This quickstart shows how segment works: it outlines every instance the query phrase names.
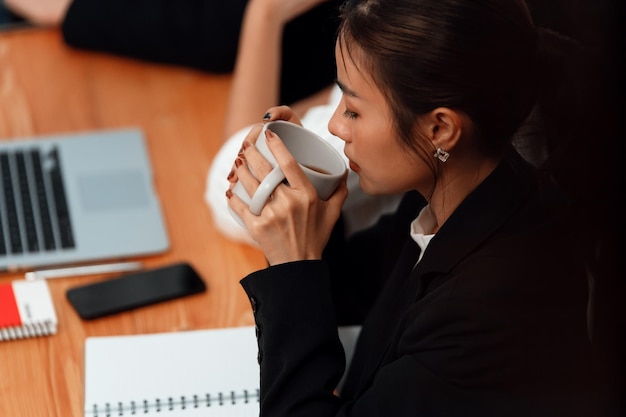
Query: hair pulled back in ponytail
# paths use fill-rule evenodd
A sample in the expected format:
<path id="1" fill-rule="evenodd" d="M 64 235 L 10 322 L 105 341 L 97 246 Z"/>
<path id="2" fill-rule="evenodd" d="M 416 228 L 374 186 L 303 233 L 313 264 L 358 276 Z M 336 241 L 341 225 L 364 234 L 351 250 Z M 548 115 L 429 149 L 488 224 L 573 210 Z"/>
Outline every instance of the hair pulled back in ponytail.
<path id="1" fill-rule="evenodd" d="M 415 137 L 415 124 L 418 116 L 441 106 L 464 111 L 476 125 L 480 152 L 497 154 L 513 142 L 532 163 L 554 170 L 561 183 L 572 182 L 581 171 L 572 164 L 580 164 L 582 153 L 593 155 L 595 151 L 585 139 L 591 128 L 586 118 L 595 86 L 593 68 L 594 57 L 576 41 L 550 30 L 537 28 L 524 0 L 348 0 L 342 5 L 338 40 L 341 53 L 370 74 L 380 90 L 386 95 L 400 139 L 426 162 L 437 176 L 437 168 L 432 159 L 432 144 Z"/>
<path id="2" fill-rule="evenodd" d="M 549 29 L 538 28 L 537 54 L 534 79 L 535 103 L 531 114 L 515 135 L 514 142 L 526 157 L 556 179 L 573 199 L 590 198 L 597 198 L 593 191 L 600 185 L 606 174 L 606 167 L 594 162 L 601 160 L 603 151 L 600 137 L 594 140 L 593 135 L 602 131 L 597 125 L 595 118 L 602 103 L 599 73 L 594 63 L 599 61 L 594 51 L 584 46 L 576 40 Z"/>

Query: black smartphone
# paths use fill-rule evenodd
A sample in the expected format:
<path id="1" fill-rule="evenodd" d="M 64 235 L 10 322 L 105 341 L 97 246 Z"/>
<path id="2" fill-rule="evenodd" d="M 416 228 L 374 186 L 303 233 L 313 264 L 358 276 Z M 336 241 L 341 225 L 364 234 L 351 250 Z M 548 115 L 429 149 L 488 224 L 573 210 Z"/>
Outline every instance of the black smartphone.
<path id="1" fill-rule="evenodd" d="M 125 274 L 119 277 L 95 283 L 69 289 L 66 294 L 69 301 L 82 319 L 89 320 L 176 298 L 204 292 L 206 288 L 205 283 L 192 266 L 187 263 L 178 263 L 164 267 Z"/>

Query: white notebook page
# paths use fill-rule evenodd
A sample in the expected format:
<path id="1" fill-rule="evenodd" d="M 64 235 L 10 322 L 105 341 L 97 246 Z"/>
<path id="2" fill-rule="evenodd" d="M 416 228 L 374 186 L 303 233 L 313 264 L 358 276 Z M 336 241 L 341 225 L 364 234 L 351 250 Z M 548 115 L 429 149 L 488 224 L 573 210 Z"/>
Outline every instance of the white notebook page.
<path id="1" fill-rule="evenodd" d="M 158 415 L 171 417 L 214 416 L 258 416 L 259 367 L 257 361 L 257 343 L 253 325 L 245 327 L 138 335 L 87 338 L 85 346 L 85 417 L 141 415 L 146 416 Z"/>

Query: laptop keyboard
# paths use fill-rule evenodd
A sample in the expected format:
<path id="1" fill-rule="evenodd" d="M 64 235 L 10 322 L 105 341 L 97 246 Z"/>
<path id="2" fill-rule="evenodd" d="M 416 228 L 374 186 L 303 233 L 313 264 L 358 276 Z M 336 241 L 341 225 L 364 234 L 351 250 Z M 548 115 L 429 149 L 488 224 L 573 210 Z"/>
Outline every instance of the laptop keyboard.
<path id="1" fill-rule="evenodd" d="M 43 155 L 37 148 L 0 152 L 0 256 L 10 253 L 17 254 L 72 248 L 75 246 L 60 165 L 59 151 L 55 148 Z"/>

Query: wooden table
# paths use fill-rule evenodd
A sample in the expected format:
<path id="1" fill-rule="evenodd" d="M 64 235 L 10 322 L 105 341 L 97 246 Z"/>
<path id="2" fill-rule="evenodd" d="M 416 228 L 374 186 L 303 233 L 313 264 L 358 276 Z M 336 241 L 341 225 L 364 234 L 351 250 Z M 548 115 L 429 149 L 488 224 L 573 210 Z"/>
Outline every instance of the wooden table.
<path id="1" fill-rule="evenodd" d="M 172 248 L 163 255 L 140 258 L 148 268 L 180 261 L 189 261 L 203 277 L 208 287 L 206 293 L 160 304 L 92 321 L 81 321 L 64 296 L 68 288 L 103 279 L 103 275 L 50 280 L 49 284 L 59 321 L 58 333 L 52 336 L 0 342 L 0 417 L 82 417 L 84 389 L 83 351 L 85 338 L 90 336 L 147 333 L 246 325 L 254 324 L 248 300 L 238 282 L 245 274 L 264 266 L 264 260 L 259 250 L 227 240 L 217 232 L 203 197 L 207 170 L 222 141 L 221 129 L 231 77 L 208 75 L 196 71 L 146 63 L 108 55 L 75 50 L 65 46 L 57 30 L 38 29 L 0 33 L 0 138 L 5 139 L 47 134 L 133 126 L 140 126 L 145 133 L 155 174 L 156 186 L 162 202 Z M 0 274 L 0 283 L 23 278 L 23 274 Z"/>

